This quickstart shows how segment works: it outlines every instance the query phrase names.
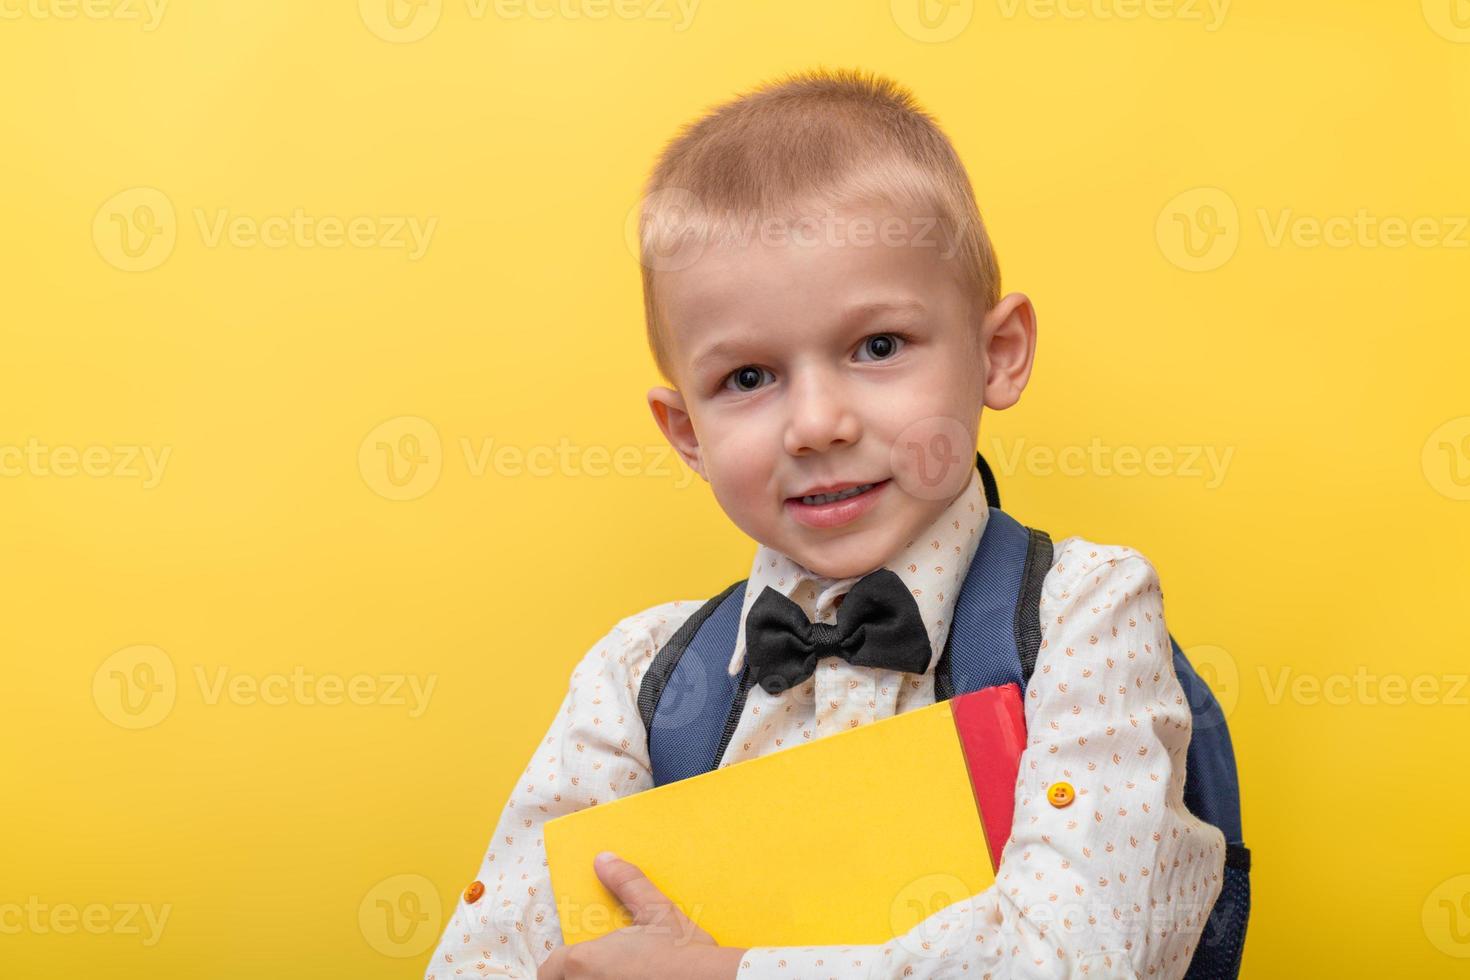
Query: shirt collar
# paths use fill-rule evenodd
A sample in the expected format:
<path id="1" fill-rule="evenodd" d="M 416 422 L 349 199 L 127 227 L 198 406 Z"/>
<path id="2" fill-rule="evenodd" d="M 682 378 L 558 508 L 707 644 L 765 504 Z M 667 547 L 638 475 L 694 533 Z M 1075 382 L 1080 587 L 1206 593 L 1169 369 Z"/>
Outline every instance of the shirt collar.
<path id="1" fill-rule="evenodd" d="M 954 603 L 990 515 L 977 468 L 972 468 L 969 484 L 930 525 L 883 566 L 897 574 L 912 591 L 930 637 L 932 653 L 926 673 L 933 670 L 947 642 Z M 728 667 L 729 676 L 739 675 L 744 667 L 745 621 L 755 601 L 767 585 L 798 604 L 812 622 L 834 622 L 836 599 L 855 585 L 862 575 L 839 579 L 818 575 L 781 552 L 761 544 L 757 549 L 746 585 L 733 654 Z"/>

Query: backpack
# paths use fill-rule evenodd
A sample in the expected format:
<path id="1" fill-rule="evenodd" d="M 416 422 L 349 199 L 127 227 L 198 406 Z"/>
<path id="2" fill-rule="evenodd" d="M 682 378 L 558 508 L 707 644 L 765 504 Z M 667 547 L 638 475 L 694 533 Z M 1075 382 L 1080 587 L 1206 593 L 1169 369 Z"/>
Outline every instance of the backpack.
<path id="1" fill-rule="evenodd" d="M 1014 684 L 1024 693 L 1035 665 L 1040 643 L 1039 604 L 1043 580 L 1052 563 L 1052 541 L 1044 531 L 1024 526 L 1001 510 L 995 479 L 982 455 L 976 455 L 990 514 L 955 605 L 949 636 L 934 673 L 935 702 L 990 687 Z M 747 580 L 741 579 L 710 600 L 686 620 L 653 659 L 639 687 L 638 708 L 646 729 L 654 785 L 662 785 L 715 769 L 735 731 L 749 689 L 748 668 L 737 678 L 728 675 Z M 1184 804 L 1192 814 L 1221 830 L 1227 843 L 1222 888 L 1195 949 L 1185 980 L 1233 980 L 1239 974 L 1250 904 L 1250 853 L 1242 838 L 1238 780 L 1231 740 L 1221 706 L 1171 636 L 1173 666 L 1193 714 L 1193 731 L 1187 752 Z"/>

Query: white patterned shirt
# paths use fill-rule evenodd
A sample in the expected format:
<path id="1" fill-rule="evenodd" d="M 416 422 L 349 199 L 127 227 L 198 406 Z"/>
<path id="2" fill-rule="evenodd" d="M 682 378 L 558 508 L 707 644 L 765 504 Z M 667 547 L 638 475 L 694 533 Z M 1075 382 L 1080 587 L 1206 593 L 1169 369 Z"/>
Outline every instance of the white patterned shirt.
<path id="1" fill-rule="evenodd" d="M 882 944 L 750 948 L 741 962 L 740 979 L 833 978 L 1182 978 L 1221 884 L 1225 850 L 1222 832 L 1190 815 L 1182 801 L 1192 713 L 1174 672 L 1158 577 L 1148 560 L 1131 549 L 1071 537 L 1058 542 L 1041 589 L 1041 646 L 1025 698 L 1027 736 L 1016 787 L 1014 820 L 992 887 L 932 914 L 909 932 Z M 562 942 L 541 829 L 549 819 L 653 787 L 646 732 L 637 705 L 640 683 L 655 655 L 705 599 L 661 603 L 620 621 L 581 658 L 549 730 L 510 794 L 479 870 L 483 893 L 471 904 L 462 897 L 427 968 L 427 980 L 467 977 L 535 978 L 538 965 Z M 812 677 L 775 696 L 752 686 L 720 767 L 934 703 L 934 671 L 948 636 L 950 612 L 989 516 L 977 468 L 968 486 L 928 528 L 885 565 L 909 585 L 928 628 L 933 653 L 925 675 L 856 666 L 835 657 L 821 659 Z M 787 556 L 761 545 L 751 566 L 730 673 L 744 668 L 744 616 L 766 585 L 794 600 L 814 622 L 834 622 L 839 598 L 859 580 L 819 577 Z M 1063 808 L 1048 803 L 1047 790 L 1060 781 L 1074 788 L 1075 800 Z"/>

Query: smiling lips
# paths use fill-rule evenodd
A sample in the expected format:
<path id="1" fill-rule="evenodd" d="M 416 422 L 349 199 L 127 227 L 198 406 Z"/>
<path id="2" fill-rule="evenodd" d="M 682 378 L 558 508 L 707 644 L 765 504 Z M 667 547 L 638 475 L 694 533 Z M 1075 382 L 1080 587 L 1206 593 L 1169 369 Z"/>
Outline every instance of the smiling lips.
<path id="1" fill-rule="evenodd" d="M 890 481 L 886 479 L 875 483 L 838 485 L 825 491 L 787 498 L 785 505 L 788 512 L 795 520 L 810 527 L 827 528 L 839 526 L 853 521 L 873 507 Z"/>
<path id="2" fill-rule="evenodd" d="M 864 483 L 838 490 L 827 492 L 817 492 L 807 495 L 803 495 L 798 498 L 803 504 L 812 505 L 830 503 L 838 500 L 850 498 L 872 488 L 876 484 L 870 483 Z"/>

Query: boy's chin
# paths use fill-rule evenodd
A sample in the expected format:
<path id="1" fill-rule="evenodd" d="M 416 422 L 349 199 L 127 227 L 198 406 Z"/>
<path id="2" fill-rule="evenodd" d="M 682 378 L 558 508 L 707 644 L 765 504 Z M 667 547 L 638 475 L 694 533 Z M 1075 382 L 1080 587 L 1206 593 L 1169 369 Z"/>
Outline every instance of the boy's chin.
<path id="1" fill-rule="evenodd" d="M 793 544 L 791 550 L 779 548 L 789 557 L 813 573 L 832 579 L 860 577 L 880 568 L 894 556 L 902 546 L 903 542 L 892 543 L 878 530 L 820 544 Z"/>

